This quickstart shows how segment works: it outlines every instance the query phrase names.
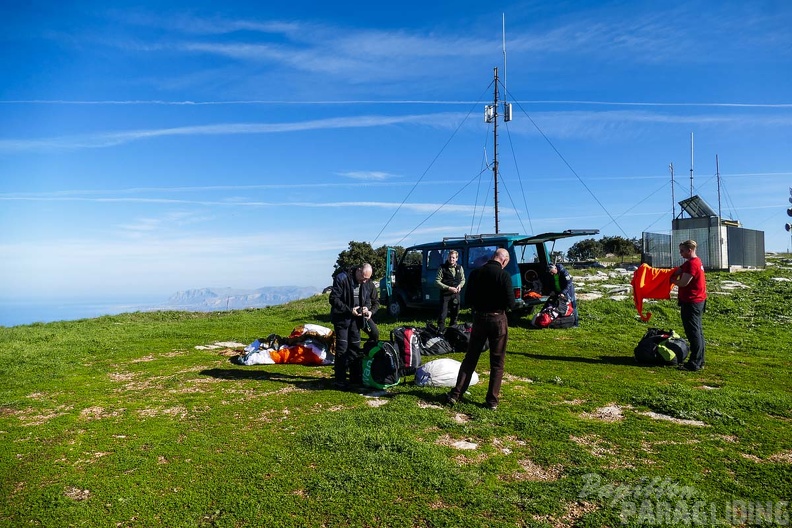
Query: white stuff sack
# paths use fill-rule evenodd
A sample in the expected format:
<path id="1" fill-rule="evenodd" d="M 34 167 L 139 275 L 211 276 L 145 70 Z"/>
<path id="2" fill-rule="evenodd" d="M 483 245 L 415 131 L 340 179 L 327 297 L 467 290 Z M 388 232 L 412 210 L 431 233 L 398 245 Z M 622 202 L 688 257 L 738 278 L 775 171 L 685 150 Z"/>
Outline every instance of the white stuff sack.
<path id="1" fill-rule="evenodd" d="M 442 387 L 455 387 L 459 371 L 461 366 L 461 362 L 450 358 L 442 358 L 430 361 L 422 365 L 416 370 L 415 379 L 415 383 L 419 386 Z M 476 372 L 472 373 L 470 385 L 478 384 L 479 378 Z"/>

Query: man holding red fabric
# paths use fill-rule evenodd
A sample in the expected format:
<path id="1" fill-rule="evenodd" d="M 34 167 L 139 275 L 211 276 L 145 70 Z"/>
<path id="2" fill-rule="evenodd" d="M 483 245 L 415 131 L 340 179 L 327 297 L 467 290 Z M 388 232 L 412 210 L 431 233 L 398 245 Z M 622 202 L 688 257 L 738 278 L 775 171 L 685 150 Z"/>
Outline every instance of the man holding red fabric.
<path id="1" fill-rule="evenodd" d="M 705 275 L 702 262 L 696 254 L 697 243 L 691 239 L 679 244 L 680 255 L 686 260 L 675 272 L 670 281 L 678 287 L 678 301 L 683 327 L 690 346 L 690 355 L 687 362 L 679 367 L 682 370 L 697 371 L 704 367 L 705 342 L 702 325 L 702 315 L 705 310 L 707 296 Z"/>

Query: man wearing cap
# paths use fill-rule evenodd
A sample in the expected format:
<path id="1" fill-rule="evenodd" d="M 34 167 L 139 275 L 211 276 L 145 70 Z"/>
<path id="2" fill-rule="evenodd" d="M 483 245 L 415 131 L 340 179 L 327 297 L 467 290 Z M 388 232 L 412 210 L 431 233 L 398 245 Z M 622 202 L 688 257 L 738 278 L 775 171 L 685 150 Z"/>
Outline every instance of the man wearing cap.
<path id="1" fill-rule="evenodd" d="M 515 307 L 515 303 L 511 275 L 504 269 L 508 264 L 510 257 L 507 249 L 499 248 L 494 253 L 491 259 L 481 267 L 472 271 L 468 279 L 466 299 L 473 312 L 473 324 L 468 349 L 460 367 L 455 387 L 446 395 L 447 405 L 454 405 L 467 390 L 485 344 L 488 340 L 490 350 L 490 377 L 485 406 L 494 411 L 499 404 L 499 394 L 504 370 L 506 349 L 508 338 L 508 323 L 506 311 Z"/>
<path id="2" fill-rule="evenodd" d="M 543 287 L 544 293 L 552 296 L 556 296 L 562 300 L 568 301 L 573 308 L 574 322 L 575 328 L 579 325 L 577 305 L 574 284 L 571 276 L 561 263 L 551 264 L 547 268 L 548 274 L 544 275 Z"/>

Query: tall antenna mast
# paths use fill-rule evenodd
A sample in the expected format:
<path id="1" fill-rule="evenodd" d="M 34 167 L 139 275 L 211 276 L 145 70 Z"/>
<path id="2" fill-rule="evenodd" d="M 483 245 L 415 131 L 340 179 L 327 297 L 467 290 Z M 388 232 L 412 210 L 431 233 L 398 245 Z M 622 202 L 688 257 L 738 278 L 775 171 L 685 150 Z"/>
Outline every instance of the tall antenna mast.
<path id="1" fill-rule="evenodd" d="M 494 211 L 495 229 L 495 234 L 499 233 L 498 182 L 498 140 L 497 129 L 498 125 L 497 121 L 498 113 L 498 70 L 497 66 L 494 70 L 494 78 L 493 123 L 494 143 L 493 147 L 494 151 L 493 174 L 494 178 L 494 203 L 495 207 Z"/>
<path id="2" fill-rule="evenodd" d="M 690 197 L 694 196 L 693 195 L 693 188 L 694 190 L 693 183 L 694 178 L 693 175 L 694 172 L 693 167 L 693 149 L 693 134 L 691 131 L 690 143 L 691 141 L 691 153 L 690 176 Z"/>
<path id="3" fill-rule="evenodd" d="M 494 200 L 495 234 L 499 234 L 499 195 L 498 186 L 499 172 L 498 149 L 498 116 L 501 115 L 498 111 L 499 97 L 499 86 L 498 67 L 494 68 L 494 90 L 493 105 L 485 105 L 485 123 L 493 123 L 493 134 L 494 138 L 493 153 L 494 160 L 492 165 L 494 185 Z M 504 123 L 512 120 L 512 105 L 503 101 L 503 112 L 502 116 Z M 506 61 L 505 38 L 505 15 L 503 21 L 504 32 L 503 37 L 504 73 L 505 80 L 505 65 Z"/>
<path id="4" fill-rule="evenodd" d="M 505 29 L 505 12 L 502 16 L 502 41 L 503 63 L 503 70 L 504 104 L 505 104 L 507 96 L 506 81 L 507 77 L 506 62 L 506 52 Z"/>

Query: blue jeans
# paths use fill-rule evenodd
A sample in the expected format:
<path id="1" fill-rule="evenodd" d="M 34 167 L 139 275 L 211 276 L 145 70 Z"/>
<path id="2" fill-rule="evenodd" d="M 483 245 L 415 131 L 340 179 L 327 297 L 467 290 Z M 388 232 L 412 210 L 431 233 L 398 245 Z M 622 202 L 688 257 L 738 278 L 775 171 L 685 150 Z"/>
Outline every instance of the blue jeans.
<path id="1" fill-rule="evenodd" d="M 696 367 L 700 368 L 704 366 L 705 350 L 705 341 L 703 333 L 702 320 L 702 316 L 705 310 L 706 301 L 696 303 L 679 303 L 680 307 L 680 314 L 684 330 L 690 346 L 690 355 L 687 362 Z"/>

